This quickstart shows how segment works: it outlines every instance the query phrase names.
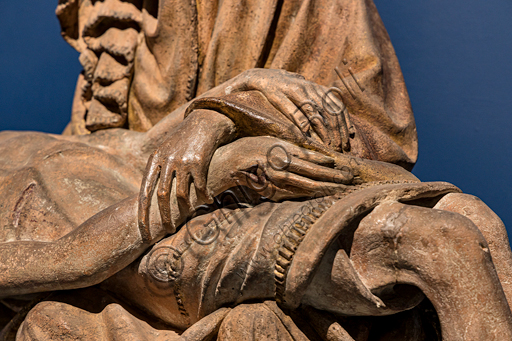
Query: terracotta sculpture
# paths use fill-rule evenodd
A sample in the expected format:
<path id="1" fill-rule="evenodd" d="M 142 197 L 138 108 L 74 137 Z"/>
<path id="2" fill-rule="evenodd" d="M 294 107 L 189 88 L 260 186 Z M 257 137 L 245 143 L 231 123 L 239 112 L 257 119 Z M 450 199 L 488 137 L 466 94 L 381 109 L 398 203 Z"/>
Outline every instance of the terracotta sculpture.
<path id="1" fill-rule="evenodd" d="M 512 340 L 512 315 L 508 303 L 512 298 L 512 256 L 503 222 L 484 204 L 447 183 L 422 183 L 409 172 L 418 157 L 415 124 L 398 62 L 372 0 L 253 1 L 113 0 L 70 0 L 59 3 L 57 10 L 65 38 L 79 51 L 84 71 L 78 80 L 71 121 L 63 134 L 0 132 L 0 292 L 4 339 L 29 340 L 429 340 Z"/>

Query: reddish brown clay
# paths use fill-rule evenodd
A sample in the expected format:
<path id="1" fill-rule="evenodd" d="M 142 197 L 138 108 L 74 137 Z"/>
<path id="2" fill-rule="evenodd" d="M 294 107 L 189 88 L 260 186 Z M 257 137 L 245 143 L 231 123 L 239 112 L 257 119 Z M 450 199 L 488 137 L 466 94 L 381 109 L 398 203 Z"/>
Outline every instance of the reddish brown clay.
<path id="1" fill-rule="evenodd" d="M 409 172 L 417 159 L 416 128 L 402 74 L 387 34 L 372 0 L 245 0 L 204 1 L 164 0 L 62 0 L 56 9 L 64 38 L 79 51 L 84 70 L 78 78 L 71 121 L 62 135 L 27 132 L 0 132 L 0 340 L 315 340 L 512 340 L 512 256 L 504 224 L 483 202 L 444 182 L 422 183 Z"/>

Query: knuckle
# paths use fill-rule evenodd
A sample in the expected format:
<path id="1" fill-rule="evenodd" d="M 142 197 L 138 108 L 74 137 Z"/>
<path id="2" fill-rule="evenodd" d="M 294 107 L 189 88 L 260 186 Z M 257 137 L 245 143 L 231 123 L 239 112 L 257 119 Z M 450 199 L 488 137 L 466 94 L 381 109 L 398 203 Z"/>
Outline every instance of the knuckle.
<path id="1" fill-rule="evenodd" d="M 182 158 L 182 161 L 184 165 L 191 166 L 198 164 L 201 160 L 200 156 L 196 154 L 188 156 Z"/>
<path id="2" fill-rule="evenodd" d="M 166 157 L 166 162 L 169 164 L 171 164 L 175 162 L 176 158 L 174 154 L 171 154 Z"/>
<path id="3" fill-rule="evenodd" d="M 169 190 L 166 188 L 159 188 L 157 192 L 157 196 L 162 199 L 169 195 Z"/>

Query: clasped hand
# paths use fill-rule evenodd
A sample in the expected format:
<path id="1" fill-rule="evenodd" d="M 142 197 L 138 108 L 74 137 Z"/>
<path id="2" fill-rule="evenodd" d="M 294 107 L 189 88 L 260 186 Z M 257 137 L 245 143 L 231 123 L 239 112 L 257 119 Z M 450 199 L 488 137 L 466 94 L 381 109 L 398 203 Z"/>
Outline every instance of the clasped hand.
<path id="1" fill-rule="evenodd" d="M 220 194 L 219 190 L 226 190 L 226 186 L 245 185 L 254 189 L 265 188 L 270 184 L 273 191 L 271 200 L 279 200 L 290 198 L 324 195 L 349 183 L 352 179 L 352 174 L 344 174 L 334 169 L 334 160 L 330 157 L 298 147 L 275 138 L 265 137 L 245 138 L 229 143 L 234 137 L 233 132 L 229 133 L 229 128 L 218 129 L 212 121 L 233 124 L 230 120 L 216 112 L 205 110 L 198 110 L 189 115 L 155 151 L 149 158 L 142 183 L 139 198 L 139 228 L 149 231 L 149 215 L 151 200 L 156 188 L 159 209 L 162 225 L 168 233 L 174 233 L 179 222 L 191 216 L 194 210 L 190 190 L 193 183 L 196 200 L 195 204 L 211 203 L 214 195 Z M 322 87 L 307 81 L 301 76 L 280 70 L 253 69 L 245 72 L 231 82 L 240 92 L 244 87 L 248 90 L 260 90 L 272 104 L 299 126 L 304 133 L 308 134 L 311 128 L 324 143 L 336 150 L 341 150 L 341 142 L 339 124 L 336 116 L 318 109 L 327 99 L 333 108 L 340 108 L 343 104 L 334 96 L 326 97 Z M 171 193 L 174 186 L 176 199 L 181 219 L 172 218 L 178 214 L 171 212 Z M 276 159 L 278 153 L 268 153 L 272 150 L 276 152 L 281 151 L 281 156 L 285 155 L 285 161 Z M 209 168 L 217 169 L 212 179 L 208 178 Z M 301 105 L 306 101 L 311 104 L 311 108 Z M 319 120 L 312 116 L 321 113 Z M 215 152 L 222 144 L 227 144 Z M 274 166 L 285 162 L 284 166 Z"/>

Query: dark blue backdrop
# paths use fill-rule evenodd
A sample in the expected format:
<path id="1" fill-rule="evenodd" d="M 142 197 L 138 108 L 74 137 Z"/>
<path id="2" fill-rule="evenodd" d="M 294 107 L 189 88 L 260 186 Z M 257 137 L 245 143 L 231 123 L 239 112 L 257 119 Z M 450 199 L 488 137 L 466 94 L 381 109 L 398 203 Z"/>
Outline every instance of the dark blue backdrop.
<path id="1" fill-rule="evenodd" d="M 466 192 L 477 195 L 499 214 L 512 232 L 512 178 L 509 174 L 512 164 L 512 138 L 510 132 L 512 128 L 512 64 L 510 60 L 512 53 L 512 3 L 508 0 L 433 0 L 425 1 L 375 0 L 399 57 L 416 116 L 420 145 L 420 158 L 413 172 L 423 180 L 444 180 L 454 183 Z M 59 34 L 59 27 L 53 11 L 58 1 L 1 0 L 0 6 L 0 129 L 31 130 L 60 133 L 68 121 L 75 81 L 81 68 L 77 60 L 78 54 L 62 40 Z"/>

